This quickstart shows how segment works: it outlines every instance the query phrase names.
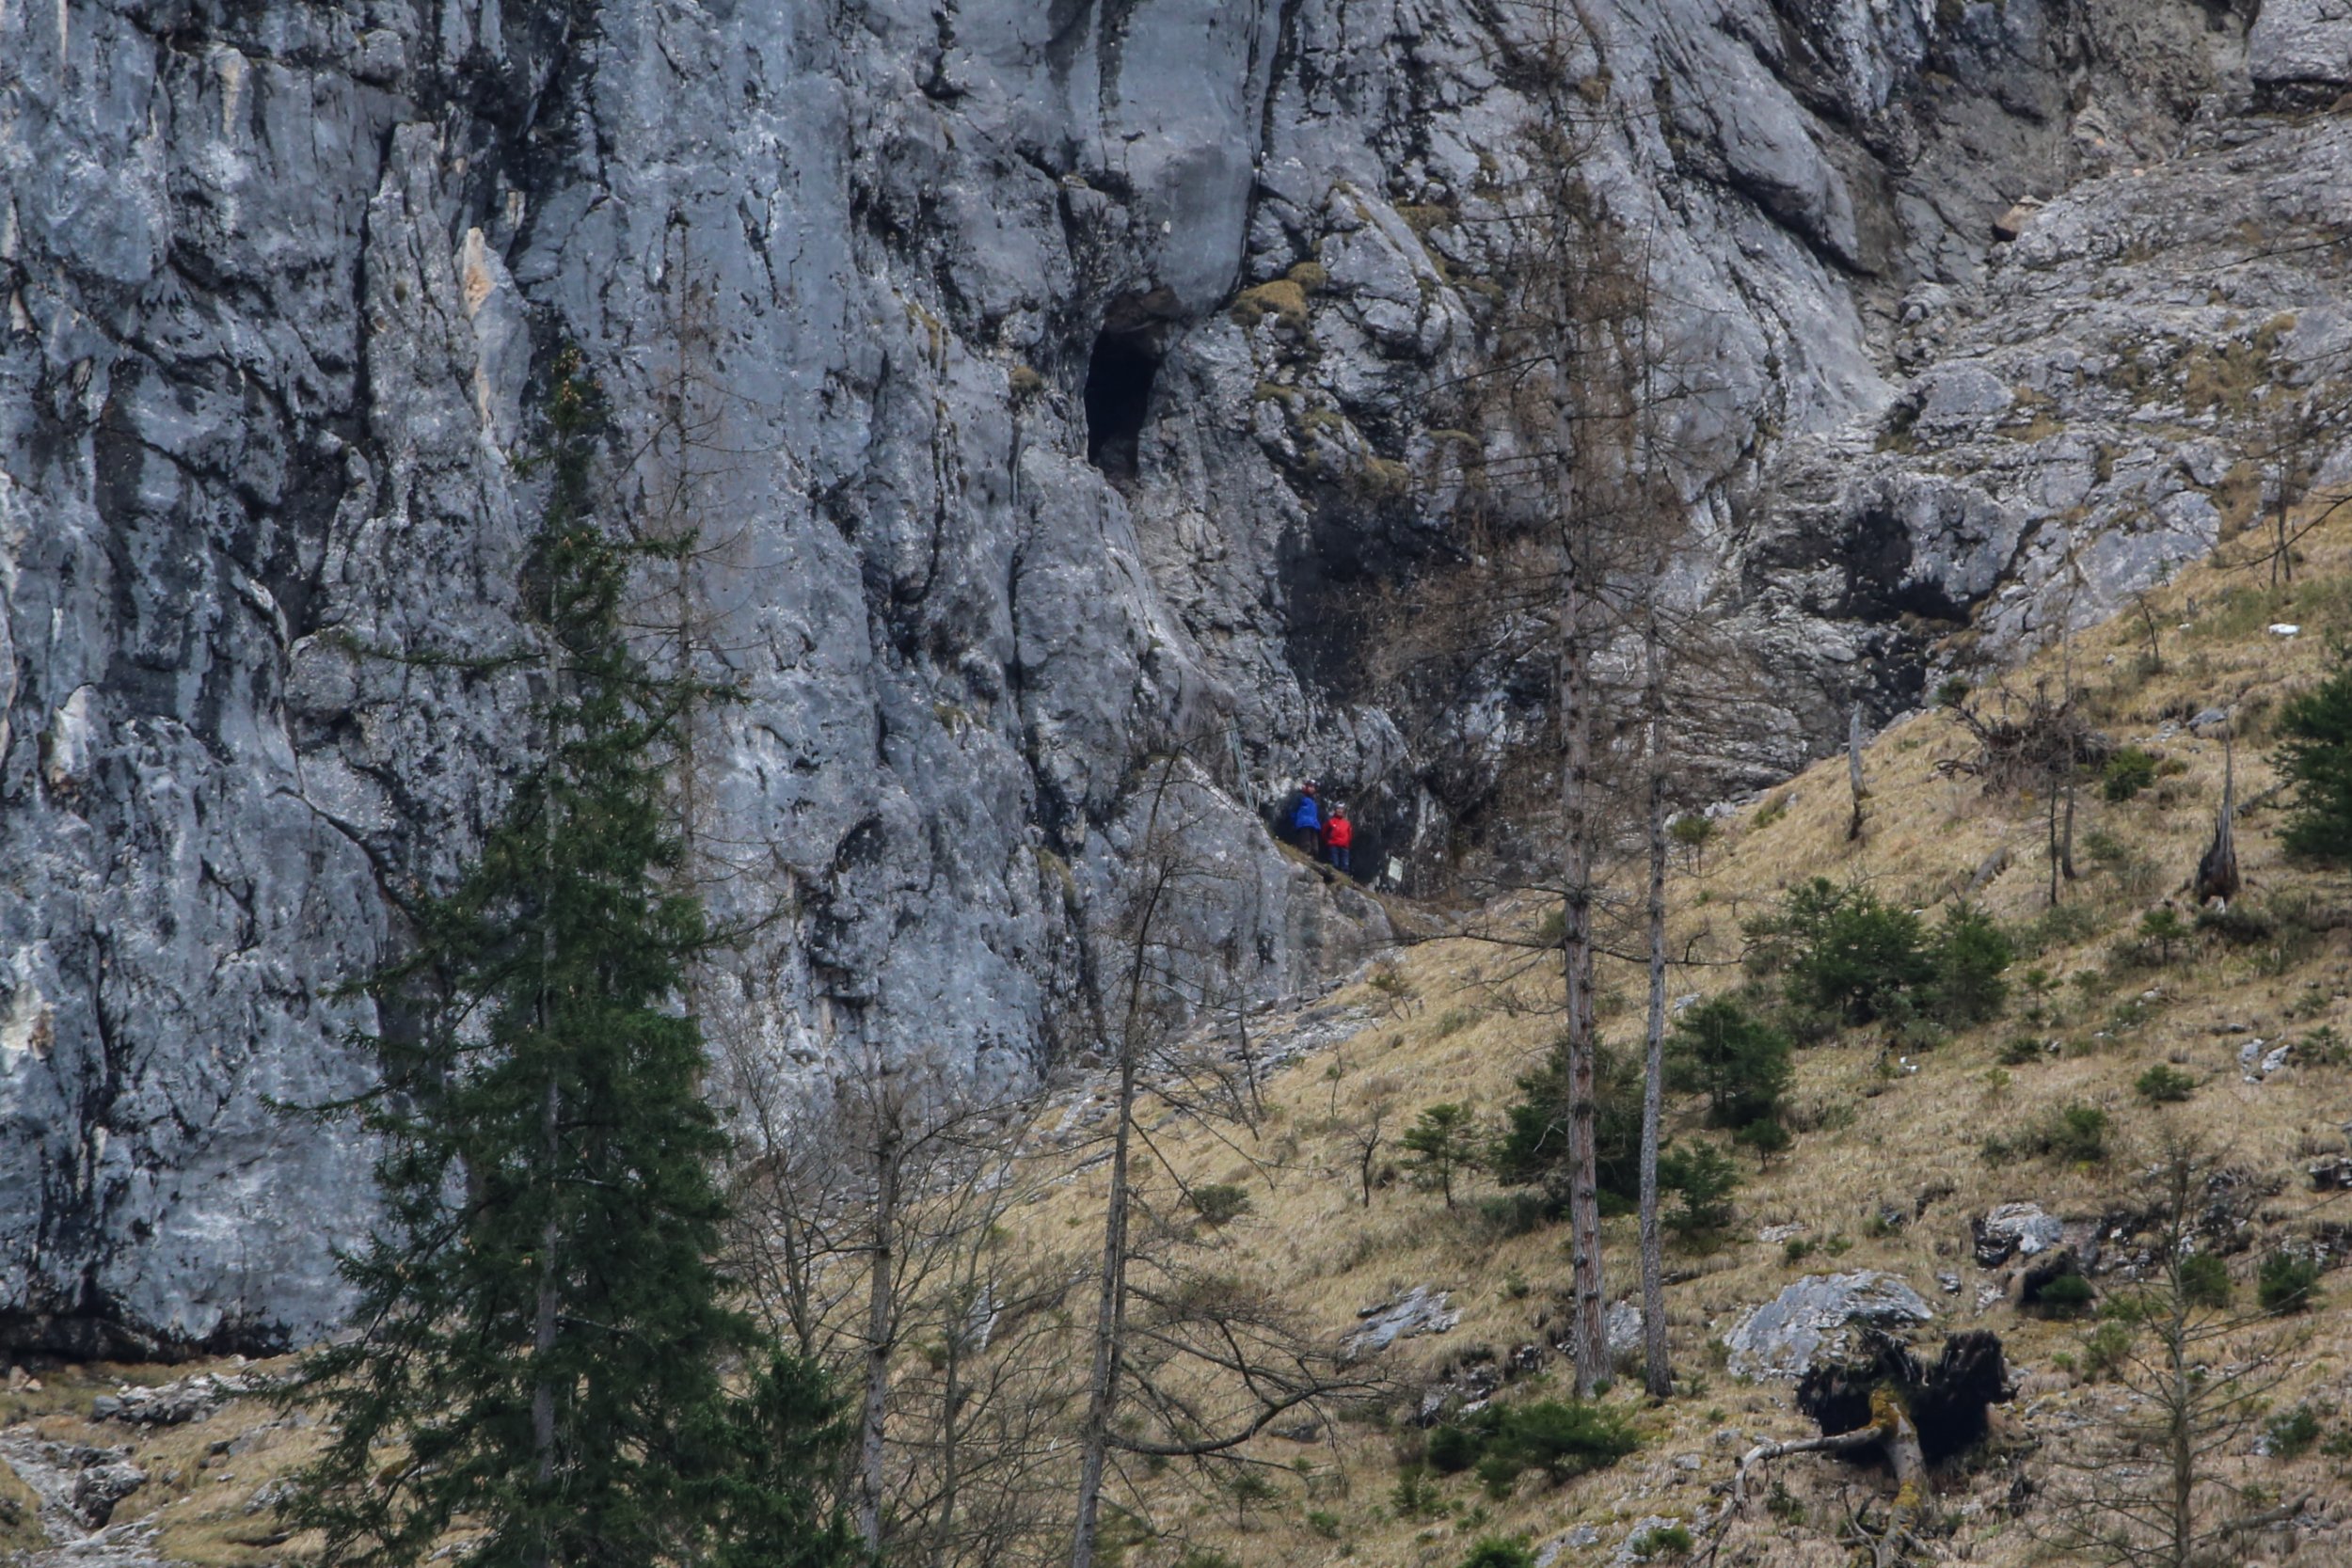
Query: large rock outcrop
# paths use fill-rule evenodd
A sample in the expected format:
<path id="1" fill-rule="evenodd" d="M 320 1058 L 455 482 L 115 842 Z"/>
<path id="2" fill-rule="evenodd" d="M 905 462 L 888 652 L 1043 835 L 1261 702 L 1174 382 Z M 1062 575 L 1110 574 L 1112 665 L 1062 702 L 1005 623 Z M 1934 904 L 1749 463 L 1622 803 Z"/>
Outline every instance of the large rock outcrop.
<path id="1" fill-rule="evenodd" d="M 1356 591 L 1426 558 L 1450 519 L 1416 479 L 1431 393 L 1478 360 L 1485 188 L 1520 158 L 1530 8 L 1373 0 L 674 6 L 648 0 L 65 0 L 0 15 L 0 1340 L 128 1352 L 272 1341 L 332 1316 L 330 1246 L 364 1221 L 366 1150 L 274 1112 L 358 1084 L 348 1033 L 375 1022 L 332 989 L 400 941 L 393 894 L 445 879 L 499 807 L 528 694 L 516 679 L 419 657 L 507 646 L 533 489 L 513 464 L 555 348 L 579 346 L 615 409 L 609 506 L 658 526 L 700 525 L 706 552 L 690 583 L 646 586 L 746 696 L 698 752 L 698 830 L 731 912 L 771 916 L 715 1016 L 740 1048 L 790 1071 L 883 1058 L 1001 1080 L 1034 1072 L 1075 1040 L 1089 936 L 1118 905 L 1140 752 L 1179 736 L 1200 753 L 1200 851 L 1224 866 L 1196 935 L 1235 986 L 1295 992 L 1379 925 L 1267 846 L 1255 816 L 1309 769 L 1357 799 L 1359 864 L 1438 867 L 1484 763 L 1438 753 L 1512 724 L 1434 724 L 1368 687 Z M 1687 577 L 1780 671 L 1751 767 L 1792 762 L 1858 692 L 1885 710 L 1917 689 L 1932 619 L 2001 600 L 2025 479 L 1946 493 L 1953 476 L 1873 465 L 1836 507 L 1781 503 L 1915 403 L 1973 440 L 2026 375 L 1969 336 L 2009 318 L 1991 226 L 2019 198 L 2087 186 L 2086 222 L 2196 133 L 2283 182 L 2278 213 L 2320 214 L 2329 133 L 2246 122 L 2246 14 L 2195 0 L 1610 0 L 1571 55 L 1598 123 L 1589 182 L 1616 220 L 1654 237 L 1659 278 L 1714 370 L 1686 430 L 1703 541 Z M 2071 287 L 2116 261 L 2052 205 L 2021 245 Z M 1904 388 L 1945 334 L 1983 374 Z"/>

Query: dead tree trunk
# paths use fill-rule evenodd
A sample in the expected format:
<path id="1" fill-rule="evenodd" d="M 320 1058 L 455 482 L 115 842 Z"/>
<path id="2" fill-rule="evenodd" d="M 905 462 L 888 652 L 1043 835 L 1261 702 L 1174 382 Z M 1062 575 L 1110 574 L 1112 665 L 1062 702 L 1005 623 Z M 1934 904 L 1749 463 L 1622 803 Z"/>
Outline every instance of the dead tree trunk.
<path id="1" fill-rule="evenodd" d="M 1864 803 L 1867 796 L 1863 763 L 1863 719 L 1861 704 L 1857 699 L 1851 706 L 1848 743 L 1848 756 L 1851 807 L 1848 834 L 1848 841 L 1858 841 L 1862 836 L 1864 825 Z"/>
<path id="2" fill-rule="evenodd" d="M 1080 1476 L 1071 1568 L 1092 1568 L 1099 1533 L 1100 1504 L 1119 1401 L 1119 1386 L 1127 1328 L 1131 1164 L 1150 976 L 1149 963 L 1156 919 L 1169 885 L 1163 867 L 1153 869 L 1130 934 L 1117 1036 L 1110 1043 L 1116 1052 L 1119 1074 L 1104 1222 L 1104 1238 L 1087 1409 L 1081 1433 Z M 1155 844 L 1173 760 L 1167 762 L 1145 826 L 1144 844 Z"/>
<path id="3" fill-rule="evenodd" d="M 1929 1495 L 1927 1463 L 1917 1430 L 1900 1396 L 1891 1388 L 1881 1388 L 1872 1396 L 1872 1423 L 1855 1431 L 1792 1442 L 1758 1444 L 1743 1454 L 1735 1476 L 1732 1499 L 1726 1521 L 1744 1510 L 1750 1473 L 1756 1465 L 1783 1457 L 1811 1452 L 1851 1453 L 1874 1447 L 1883 1454 L 1894 1473 L 1897 1486 L 1883 1530 L 1865 1531 L 1857 1521 L 1856 1530 L 1870 1547 L 1876 1564 L 1908 1560 L 1912 1522 L 1918 1517 Z"/>
<path id="4" fill-rule="evenodd" d="M 1933 1364 L 1924 1364 L 1905 1343 L 1873 1330 L 1864 1333 L 1864 1354 L 1856 1360 L 1818 1365 L 1806 1373 L 1796 1393 L 1797 1407 L 1822 1426 L 1824 1436 L 1755 1446 L 1740 1460 L 1724 1526 L 1744 1508 L 1756 1468 L 1779 1458 L 1807 1453 L 1859 1454 L 1876 1450 L 1893 1470 L 1897 1487 L 1883 1528 L 1852 1520 L 1853 1538 L 1879 1562 L 1901 1561 L 1916 1546 L 1912 1528 L 1928 1503 L 1930 1464 L 1945 1462 L 1982 1442 L 1989 1431 L 1989 1407 L 2012 1397 L 2003 1348 L 1996 1336 L 1979 1330 L 1951 1337 Z"/>
<path id="5" fill-rule="evenodd" d="M 2046 810 L 2045 858 L 2048 883 L 2047 902 L 2054 907 L 2059 903 L 2061 887 L 2058 836 L 2058 800 L 2061 787 L 2054 778 L 2049 791 Z"/>
<path id="6" fill-rule="evenodd" d="M 1559 707 L 1565 751 L 1563 773 L 1564 894 L 1563 963 L 1570 1103 L 1568 1135 L 1575 1382 L 1578 1397 L 1588 1397 L 1607 1372 L 1597 1187 L 1596 1107 L 1597 1022 L 1593 978 L 1594 809 L 1593 750 L 1595 720 L 1584 595 L 1574 542 L 1563 540 L 1565 577 L 1561 621 Z"/>
<path id="7" fill-rule="evenodd" d="M 1732 1507 L 1735 1513 L 1745 1508 L 1750 1476 L 1756 1466 L 1787 1457 L 1809 1453 L 1850 1453 L 1884 1445 L 1887 1436 L 1879 1427 L 1871 1426 L 1846 1433 L 1779 1443 L 1758 1443 L 1741 1457 L 1735 1476 Z M 1915 1460 L 1919 1472 L 1924 1474 L 1924 1457 Z M 1916 1451 L 1915 1438 L 1911 1447 Z"/>
<path id="8" fill-rule="evenodd" d="M 1104 1219 L 1104 1232 L 1087 1410 L 1082 1433 L 1078 1502 L 1071 1568 L 1092 1568 L 1099 1529 L 1099 1510 L 1117 1402 L 1119 1371 L 1124 1343 L 1131 1141 L 1137 1074 L 1134 1050 L 1122 1048 Z"/>
<path id="9" fill-rule="evenodd" d="M 1658 1164 L 1661 1119 L 1666 966 L 1665 882 L 1668 845 L 1665 816 L 1664 696 L 1656 608 L 1653 599 L 1645 629 L 1645 705 L 1647 709 L 1647 888 L 1648 988 L 1642 1128 L 1639 1153 L 1639 1213 L 1645 1389 L 1660 1399 L 1671 1394 L 1673 1385 L 1664 1306 Z"/>
<path id="10" fill-rule="evenodd" d="M 2225 784 L 2223 800 L 2217 815 L 2214 835 L 2198 864 L 2193 892 L 2200 907 L 2218 898 L 2225 905 L 2236 896 L 2242 885 L 2233 833 L 2234 803 L 2233 735 L 2225 729 Z"/>
<path id="11" fill-rule="evenodd" d="M 882 1512 L 886 1481 L 885 1467 L 886 1419 L 897 1324 L 897 1226 L 900 1170 L 899 1127 L 889 1109 L 878 1106 L 871 1154 L 874 1189 L 869 1246 L 868 1297 L 863 1396 L 859 1427 L 856 1524 L 868 1552 L 879 1552 L 882 1543 Z"/>

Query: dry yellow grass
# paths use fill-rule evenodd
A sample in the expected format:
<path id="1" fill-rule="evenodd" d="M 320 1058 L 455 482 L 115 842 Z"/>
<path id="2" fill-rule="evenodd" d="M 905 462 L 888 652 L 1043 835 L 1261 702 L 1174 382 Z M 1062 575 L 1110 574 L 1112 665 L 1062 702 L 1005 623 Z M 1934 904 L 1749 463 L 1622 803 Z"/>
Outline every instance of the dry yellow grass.
<path id="1" fill-rule="evenodd" d="M 1138 1568 L 1204 1547 L 1242 1563 L 1451 1568 L 1481 1534 L 1550 1541 L 1581 1522 L 1599 1528 L 1604 1550 L 1565 1554 L 1563 1564 L 1602 1560 L 1636 1517 L 1693 1517 L 1751 1438 L 1803 1433 L 1785 1388 L 1733 1381 L 1712 1350 L 1739 1315 L 1803 1273 L 1871 1267 L 1899 1272 L 1937 1304 L 1945 1327 L 1990 1326 L 2003 1335 L 2024 1387 L 1995 1430 L 2004 1454 L 2057 1433 L 2090 1390 L 2061 1366 L 2084 1329 L 1974 1303 L 1967 1219 L 1996 1201 L 2030 1198 L 2059 1213 L 2097 1214 L 2116 1206 L 2169 1128 L 2194 1131 L 2235 1164 L 2281 1185 L 2263 1215 L 2273 1238 L 2352 1219 L 2301 1179 L 2309 1156 L 2344 1148 L 2352 1068 L 2298 1065 L 2255 1085 L 2236 1070 L 2242 1041 L 2352 1031 L 2350 930 L 2286 957 L 2209 943 L 2162 968 L 2118 967 L 2112 955 L 2148 904 L 2183 882 L 2209 830 L 2223 774 L 2220 742 L 2164 727 L 2213 705 L 2239 708 L 2239 799 L 2258 801 L 2273 783 L 2264 751 L 2278 698 L 2318 675 L 2326 631 L 2352 626 L 2352 529 L 2335 528 L 2307 542 L 2302 586 L 2277 597 L 2206 565 L 2149 597 L 2164 663 L 2144 669 L 2146 621 L 2136 614 L 2085 633 L 2010 677 L 2021 691 L 2070 663 L 2108 735 L 2179 766 L 2138 800 L 2111 805 L 2084 791 L 2078 851 L 2086 876 L 2064 893 L 2089 926 L 2016 965 L 2048 978 L 2017 993 L 2005 1019 L 1900 1057 L 1863 1032 L 1800 1053 L 1793 1100 L 1808 1131 L 1766 1172 L 1745 1160 L 1738 1226 L 1717 1248 L 1670 1253 L 1669 1321 L 1687 1391 L 1652 1405 L 1624 1384 L 1610 1394 L 1645 1433 L 1644 1451 L 1614 1468 L 1551 1490 L 1527 1481 L 1507 1500 L 1485 1497 L 1467 1475 L 1443 1481 L 1444 1517 L 1399 1519 L 1390 1497 L 1410 1433 L 1343 1425 L 1315 1446 L 1264 1440 L 1256 1456 L 1280 1467 L 1279 1498 L 1247 1512 L 1165 1477 L 1150 1504 L 1160 1538 L 1130 1549 Z M 1401 1342 L 1386 1362 L 1407 1384 L 1472 1351 L 1544 1339 L 1567 1272 L 1559 1228 L 1499 1236 L 1473 1211 L 1495 1188 L 1472 1179 L 1456 1212 L 1398 1181 L 1361 1202 L 1350 1132 L 1387 1104 L 1391 1141 L 1423 1105 L 1454 1100 L 1496 1119 L 1549 1044 L 1545 974 L 1518 951 L 1455 937 L 1401 950 L 1391 986 L 1359 983 L 1327 1002 L 1365 1010 L 1367 1027 L 1273 1076 L 1255 1133 L 1167 1121 L 1153 1136 L 1188 1180 L 1243 1183 L 1253 1207 L 1219 1232 L 1219 1267 L 1266 1285 L 1301 1321 L 1340 1334 L 1361 1307 L 1422 1283 L 1451 1291 L 1463 1319 L 1449 1335 Z M 1740 983 L 1740 927 L 1801 876 L 1866 881 L 1887 898 L 1927 908 L 1954 895 L 1998 848 L 2010 864 L 1979 894 L 1985 909 L 2021 928 L 2046 905 L 2042 800 L 1995 796 L 1937 766 L 1969 752 L 1962 726 L 1940 711 L 1897 723 L 1868 748 L 1868 830 L 1850 845 L 1843 759 L 1811 768 L 1725 825 L 1701 869 L 1676 872 L 1676 947 L 1707 961 L 1677 972 L 1673 991 L 1709 993 Z M 123 1505 L 121 1517 L 154 1516 L 167 1556 L 214 1568 L 244 1568 L 299 1555 L 250 1499 L 315 1441 L 248 1401 L 193 1426 L 148 1434 L 88 1425 L 72 1413 L 105 1384 L 90 1376 L 24 1418 L 51 1435 L 105 1444 L 130 1440 L 155 1480 Z M 1986 1161 L 1983 1136 L 2069 1101 L 2103 1105 L 2118 1121 L 2120 1151 L 2099 1166 Z M 1752 1565 L 1833 1562 L 1834 1488 L 1856 1473 L 1798 1459 L 1777 1472 L 1810 1517 L 1784 1524 L 1758 1513 L 1740 1536 Z M 2343 1431 L 2352 1415 L 2352 1290 L 2332 1275 L 2330 1302 L 2310 1317 L 2280 1406 L 2309 1398 Z M 1997 1505 L 2011 1474 L 2000 1465 L 1948 1480 L 1941 1501 L 1974 1562 L 2034 1561 L 2028 1535 Z M 1013 1219 L 1025 1243 L 1082 1259 L 1102 1196 L 1100 1168 L 1073 1173 Z M 2260 807 L 2240 833 L 2250 903 L 2344 896 L 2344 878 L 2288 865 L 2275 846 L 2275 809 Z M 2340 1516 L 2346 1494 L 2343 1462 L 2316 1454 L 2293 1465 L 2256 1461 L 2279 1487 L 2306 1487 Z M 2155 1062 L 2174 1063 L 2200 1082 L 2186 1104 L 2152 1109 L 2131 1086 Z M 1632 1222 L 1606 1227 L 1613 1294 L 1632 1285 Z M 1818 1250 L 1795 1264 L 1756 1231 L 1794 1221 Z M 2001 1047 L 2025 1034 L 2060 1045 L 2030 1062 L 2000 1066 Z M 2099 832 L 2122 847 L 2121 861 L 2100 865 L 2085 846 Z M 1705 1137 L 1692 1105 L 1674 1106 L 1673 1133 Z M 1938 1270 L 1970 1282 L 1958 1299 L 1935 1290 Z M 1638 975 L 1603 975 L 1622 996 L 1639 996 Z M 1883 1205 L 1915 1218 L 1890 1229 L 1873 1222 Z M 1532 905 L 1490 915 L 1533 930 Z M 1630 1007 L 1609 1022 L 1620 1039 L 1640 1028 Z M 2263 629 L 2280 619 L 2304 626 L 2291 640 Z"/>
<path id="2" fill-rule="evenodd" d="M 1554 1491 L 1525 1484 L 1505 1502 L 1484 1497 L 1467 1475 L 1442 1483 L 1456 1511 L 1443 1522 L 1396 1519 L 1388 1496 L 1411 1436 L 1343 1428 L 1328 1449 L 1263 1444 L 1260 1458 L 1317 1467 L 1241 1526 L 1232 1507 L 1168 1486 L 1153 1513 L 1170 1539 L 1140 1554 L 1158 1562 L 1198 1544 L 1248 1564 L 1352 1561 L 1446 1568 L 1482 1533 L 1523 1534 L 1539 1544 L 1585 1520 L 1613 1547 L 1626 1519 L 1695 1514 L 1751 1436 L 1804 1433 L 1784 1388 L 1734 1384 L 1709 1350 L 1743 1311 L 1803 1273 L 1881 1267 L 1903 1275 L 1938 1305 L 1945 1327 L 1991 1326 L 2003 1336 L 2025 1388 L 1997 1429 L 2004 1448 L 2030 1441 L 2090 1393 L 2057 1359 L 2075 1353 L 2085 1328 L 1975 1305 L 1967 1221 L 1995 1202 L 2029 1198 L 2058 1213 L 2094 1215 L 2117 1207 L 2170 1131 L 2187 1132 L 2280 1189 L 2264 1209 L 2273 1241 L 2352 1217 L 2302 1179 L 2310 1155 L 2344 1147 L 2352 1069 L 2303 1065 L 2250 1085 L 2237 1069 L 2240 1046 L 2332 1029 L 2352 1038 L 2350 929 L 2287 956 L 2207 942 L 2158 968 L 2118 962 L 2142 911 L 2186 881 L 2222 794 L 2223 746 L 2182 722 L 2212 705 L 2235 708 L 2245 905 L 2343 895 L 2343 879 L 2289 865 L 2277 850 L 2266 748 L 2278 699 L 2318 677 L 2328 631 L 2352 627 L 2352 531 L 2339 526 L 2308 540 L 2296 587 L 2281 593 L 2207 564 L 2148 597 L 2148 610 L 2083 633 L 2008 677 L 2018 693 L 2073 672 L 2105 734 L 2157 752 L 2167 775 L 2136 800 L 2109 805 L 2090 786 L 2078 800 L 2078 880 L 2061 890 L 2090 927 L 2018 961 L 2011 1009 L 1996 1022 L 1905 1054 L 1863 1031 L 1800 1053 L 1793 1100 L 1811 1130 L 1762 1174 L 1748 1161 L 1735 1236 L 1715 1251 L 1670 1256 L 1669 1322 L 1692 1391 L 1653 1407 L 1617 1389 L 1649 1439 L 1634 1460 Z M 1262 1277 L 1302 1318 L 1340 1330 L 1364 1306 L 1420 1283 L 1452 1291 L 1463 1321 L 1450 1335 L 1403 1342 L 1390 1354 L 1402 1370 L 1431 1370 L 1480 1345 L 1499 1351 L 1543 1338 L 1566 1275 L 1559 1230 L 1497 1238 L 1468 1209 L 1495 1189 L 1472 1184 L 1458 1213 L 1400 1183 L 1361 1206 L 1347 1130 L 1385 1101 L 1392 1132 L 1429 1102 L 1458 1100 L 1495 1118 L 1545 1051 L 1553 1023 L 1508 1004 L 1538 1001 L 1548 976 L 1508 948 L 1448 939 L 1401 952 L 1395 968 L 1412 999 L 1361 985 L 1333 999 L 1376 1015 L 1355 1038 L 1286 1069 L 1268 1086 L 1266 1126 L 1243 1157 L 1216 1138 L 1172 1124 L 1158 1138 L 1190 1180 L 1244 1182 L 1255 1207 L 1224 1233 L 1232 1268 Z M 1988 794 L 1977 780 L 1938 766 L 1973 753 L 1964 727 L 1940 710 L 1899 721 L 1869 746 L 1867 829 L 1851 844 L 1843 758 L 1810 768 L 1727 824 L 1698 871 L 1675 876 L 1676 945 L 1708 962 L 1677 972 L 1673 991 L 1708 993 L 1740 983 L 1740 926 L 1804 876 L 1864 882 L 1890 900 L 1928 909 L 1959 894 L 1997 849 L 2010 861 L 1976 895 L 1982 908 L 2022 929 L 2047 907 L 2044 800 Z M 2106 1108 L 2118 1127 L 2117 1152 L 2099 1165 L 1986 1160 L 1984 1136 L 2075 1101 Z M 2340 1422 L 2352 1412 L 2352 1303 L 2337 1301 L 2311 1316 L 2280 1408 L 2307 1398 Z M 1815 1523 L 1788 1528 L 1761 1515 L 1745 1528 L 1761 1562 L 1843 1561 L 1821 1532 L 1839 1466 L 1799 1459 L 1780 1471 Z M 2031 1561 L 2028 1535 L 1993 1505 L 2010 1476 L 1954 1480 L 1945 1507 L 1977 1506 L 1960 1536 L 1981 1563 Z M 2322 1456 L 2269 1466 L 2265 1481 L 2312 1488 L 2325 1508 L 2344 1509 L 2344 1463 Z M 2174 1063 L 2200 1084 L 2186 1104 L 2151 1108 L 2132 1085 L 2155 1062 Z M 1047 1228 L 1084 1227 L 1100 1188 L 1083 1180 L 1041 1207 Z M 1631 1290 L 1635 1238 L 1629 1218 L 1606 1227 L 1612 1294 Z M 1796 1264 L 1755 1233 L 1794 1221 L 1818 1249 Z M 2000 1047 L 2028 1034 L 2060 1048 L 2028 1063 L 2000 1066 Z M 1705 1136 L 1687 1104 L 1671 1117 L 1677 1136 Z M 1939 1270 L 1969 1282 L 1958 1300 L 1935 1289 Z M 1640 996 L 1637 973 L 1602 976 L 1627 997 Z M 2149 616 L 2156 627 L 2162 667 L 2145 663 Z M 1609 1025 L 1623 1039 L 1639 1032 L 1637 1008 Z M 2235 1261 L 2242 1294 L 2250 1297 L 2250 1255 Z M 1883 1206 L 1907 1218 L 1892 1229 L 1875 1221 Z M 1502 913 L 1535 927 L 1534 907 Z"/>
<path id="3" fill-rule="evenodd" d="M 38 1516 L 38 1498 L 6 1465 L 0 1465 L 0 1559 L 13 1558 L 15 1554 L 41 1545 L 46 1539 Z"/>
<path id="4" fill-rule="evenodd" d="M 205 1371 L 242 1370 L 243 1362 L 203 1361 L 167 1367 L 103 1364 L 53 1366 L 40 1372 L 41 1389 L 0 1396 L 0 1423 L 53 1442 L 124 1450 L 149 1480 L 117 1506 L 110 1524 L 146 1520 L 156 1526 L 155 1547 L 167 1560 L 217 1568 L 249 1568 L 299 1556 L 300 1541 L 289 1543 L 266 1506 L 256 1507 L 253 1498 L 310 1454 L 315 1444 L 314 1429 L 288 1420 L 262 1400 L 232 1401 L 203 1419 L 178 1426 L 154 1428 L 88 1420 L 92 1400 L 125 1384 L 154 1385 Z M 21 1501 L 20 1522 L 0 1530 L 0 1552 L 14 1553 L 46 1544 L 28 1488 L 0 1465 L 0 1497 Z"/>

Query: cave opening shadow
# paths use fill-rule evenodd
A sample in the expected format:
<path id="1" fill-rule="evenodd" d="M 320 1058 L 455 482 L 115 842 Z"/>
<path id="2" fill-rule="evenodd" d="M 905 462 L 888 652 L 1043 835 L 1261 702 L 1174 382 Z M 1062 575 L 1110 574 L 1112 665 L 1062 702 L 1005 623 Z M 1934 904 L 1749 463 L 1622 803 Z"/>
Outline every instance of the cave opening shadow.
<path id="1" fill-rule="evenodd" d="M 1140 436 L 1149 411 L 1151 395 L 1161 360 L 1144 333 L 1106 332 L 1098 337 L 1089 362 L 1084 394 L 1089 460 L 1108 476 L 1134 479 L 1138 471 Z"/>

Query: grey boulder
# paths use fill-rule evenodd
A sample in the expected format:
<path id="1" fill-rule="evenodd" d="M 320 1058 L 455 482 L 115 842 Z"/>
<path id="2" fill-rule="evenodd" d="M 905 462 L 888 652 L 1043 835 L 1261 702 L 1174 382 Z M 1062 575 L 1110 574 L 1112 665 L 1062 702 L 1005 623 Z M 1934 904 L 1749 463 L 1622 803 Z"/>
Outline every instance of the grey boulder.
<path id="1" fill-rule="evenodd" d="M 2060 1243 L 2063 1227 L 2060 1220 L 2030 1202 L 2011 1202 L 1997 1205 L 1972 1222 L 1975 1255 L 1979 1265 L 1994 1269 L 2015 1255 L 2031 1256 Z"/>
<path id="2" fill-rule="evenodd" d="M 2352 86 L 2352 0 L 2265 0 L 2248 37 L 2248 71 L 2256 86 L 2275 98 L 2317 99 Z"/>
<path id="3" fill-rule="evenodd" d="M 1933 1320 L 1933 1310 L 1918 1292 L 1898 1276 L 1882 1271 L 1863 1270 L 1836 1275 L 1807 1275 L 1788 1286 L 1774 1300 L 1751 1309 L 1726 1338 L 1730 1370 L 1738 1375 L 1797 1381 L 1815 1366 L 1850 1358 L 1862 1329 L 1874 1328 L 1893 1334 Z"/>
<path id="4" fill-rule="evenodd" d="M 1448 1332 L 1459 1323 L 1461 1312 L 1450 1307 L 1450 1293 L 1419 1285 L 1393 1300 L 1367 1307 L 1358 1313 L 1362 1324 L 1346 1341 L 1343 1359 L 1352 1362 L 1384 1350 L 1400 1338 Z"/>

